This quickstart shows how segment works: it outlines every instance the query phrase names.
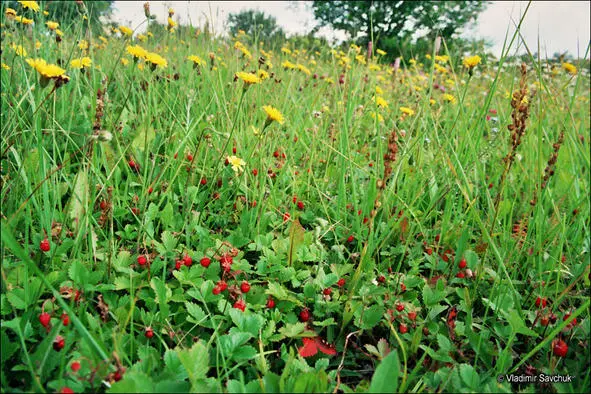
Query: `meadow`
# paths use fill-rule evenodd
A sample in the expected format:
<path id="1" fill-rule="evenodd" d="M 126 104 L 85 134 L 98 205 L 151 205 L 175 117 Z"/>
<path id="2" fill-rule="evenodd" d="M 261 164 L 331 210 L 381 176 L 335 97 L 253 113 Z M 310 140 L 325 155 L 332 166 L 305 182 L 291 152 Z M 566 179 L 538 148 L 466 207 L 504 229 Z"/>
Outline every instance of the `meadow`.
<path id="1" fill-rule="evenodd" d="M 394 62 L 385 51 L 354 46 L 269 47 L 246 36 L 215 37 L 202 30 L 168 25 L 168 31 L 140 33 L 123 26 L 92 34 L 82 7 L 80 21 L 66 27 L 48 19 L 36 2 L 21 1 L 17 9 L 2 8 L 1 131 L 1 392 L 537 392 L 588 392 L 590 360 L 589 62 L 547 60 L 531 55 L 523 62 L 504 55 L 499 60 L 481 53 L 456 53 L 446 46 Z M 507 52 L 517 42 L 518 34 L 507 38 Z"/>

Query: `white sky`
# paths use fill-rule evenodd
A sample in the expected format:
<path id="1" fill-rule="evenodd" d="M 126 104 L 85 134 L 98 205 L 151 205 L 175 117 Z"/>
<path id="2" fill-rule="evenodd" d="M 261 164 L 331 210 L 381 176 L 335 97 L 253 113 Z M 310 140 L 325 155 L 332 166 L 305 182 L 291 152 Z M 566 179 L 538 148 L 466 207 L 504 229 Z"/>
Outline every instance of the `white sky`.
<path id="1" fill-rule="evenodd" d="M 521 29 L 521 33 L 530 50 L 536 53 L 539 39 L 541 55 L 551 57 L 556 52 L 567 52 L 576 57 L 584 57 L 590 38 L 590 1 L 533 1 L 529 9 Z M 250 9 L 260 10 L 274 17 L 287 34 L 306 33 L 315 25 L 313 14 L 306 2 L 274 1 L 150 1 L 151 13 L 157 15 L 157 20 L 162 23 L 166 22 L 168 8 L 172 7 L 175 11 L 174 19 L 182 24 L 190 23 L 202 27 L 206 19 L 214 22 L 209 24 L 214 28 L 216 33 L 224 33 L 228 14 Z M 508 28 L 510 39 L 520 18 L 527 6 L 528 1 L 493 1 L 480 16 L 476 25 L 464 33 L 465 37 L 485 38 L 495 43 L 491 51 L 499 57 Z M 142 31 L 145 27 L 145 19 L 143 7 L 144 1 L 115 1 L 113 19 L 120 23 Z M 328 38 L 341 39 L 345 36 L 326 27 L 319 31 Z M 522 44 L 518 47 L 514 44 L 510 53 L 526 51 Z"/>

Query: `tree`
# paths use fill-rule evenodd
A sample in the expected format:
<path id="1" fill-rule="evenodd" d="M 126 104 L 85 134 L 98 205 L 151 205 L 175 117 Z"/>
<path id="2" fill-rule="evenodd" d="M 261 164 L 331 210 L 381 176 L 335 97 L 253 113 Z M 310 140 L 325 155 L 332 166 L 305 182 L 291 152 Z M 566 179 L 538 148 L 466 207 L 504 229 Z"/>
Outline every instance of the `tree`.
<path id="1" fill-rule="evenodd" d="M 476 1 L 359 1 L 334 0 L 336 1 L 313 1 L 312 6 L 315 19 L 319 21 L 321 25 L 330 25 L 333 29 L 346 31 L 353 40 L 365 43 L 373 38 L 375 42 L 385 38 L 392 39 L 407 39 L 411 37 L 419 38 L 422 31 L 424 35 L 439 35 L 446 39 L 452 38 L 459 34 L 462 28 L 477 17 L 485 8 L 488 2 Z"/>
<path id="2" fill-rule="evenodd" d="M 285 38 L 285 34 L 281 28 L 277 25 L 276 18 L 269 16 L 262 12 L 253 10 L 247 10 L 235 14 L 233 13 L 229 14 L 228 19 L 228 23 L 232 36 L 236 36 L 240 30 L 244 31 L 251 39 L 261 41 L 270 41 Z"/>

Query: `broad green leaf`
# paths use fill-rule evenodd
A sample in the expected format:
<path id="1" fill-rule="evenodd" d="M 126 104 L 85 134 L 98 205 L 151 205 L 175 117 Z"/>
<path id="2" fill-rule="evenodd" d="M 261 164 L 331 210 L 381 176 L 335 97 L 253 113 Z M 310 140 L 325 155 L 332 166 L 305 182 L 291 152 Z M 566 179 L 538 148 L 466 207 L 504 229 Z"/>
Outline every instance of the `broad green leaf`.
<path id="1" fill-rule="evenodd" d="M 155 300 L 158 304 L 160 308 L 161 316 L 167 317 L 169 313 L 168 301 L 172 294 L 172 292 L 166 283 L 162 282 L 161 278 L 153 277 L 150 283 L 151 288 L 155 291 L 156 295 L 156 299 Z"/>
<path id="2" fill-rule="evenodd" d="M 359 327 L 365 329 L 370 329 L 376 326 L 381 320 L 385 312 L 385 308 L 380 305 L 374 305 L 364 310 L 363 310 L 359 318 L 356 320 Z"/>
<path id="3" fill-rule="evenodd" d="M 385 357 L 377 367 L 371 381 L 369 392 L 372 393 L 396 393 L 398 389 L 398 379 L 401 368 L 398 356 L 397 351 L 392 351 Z"/>
<path id="4" fill-rule="evenodd" d="M 154 384 L 151 377 L 145 373 L 137 371 L 129 371 L 123 375 L 123 379 L 118 382 L 115 382 L 108 391 L 110 393 L 149 393 L 154 392 Z"/>
<path id="5" fill-rule="evenodd" d="M 190 322 L 197 324 L 201 324 L 206 319 L 206 315 L 202 308 L 198 305 L 194 303 L 189 302 L 185 302 L 185 306 L 187 311 L 190 315 L 187 320 Z"/>
<path id="6" fill-rule="evenodd" d="M 69 201 L 68 215 L 74 225 L 74 227 L 77 231 L 80 222 L 83 218 L 87 210 L 89 198 L 88 178 L 87 169 L 82 169 L 77 174 L 72 194 Z"/>
<path id="7" fill-rule="evenodd" d="M 190 349 L 176 350 L 176 352 L 181 363 L 187 372 L 188 376 L 193 388 L 199 384 L 199 380 L 205 379 L 209 370 L 209 357 L 207 348 L 200 342 L 196 342 Z"/>

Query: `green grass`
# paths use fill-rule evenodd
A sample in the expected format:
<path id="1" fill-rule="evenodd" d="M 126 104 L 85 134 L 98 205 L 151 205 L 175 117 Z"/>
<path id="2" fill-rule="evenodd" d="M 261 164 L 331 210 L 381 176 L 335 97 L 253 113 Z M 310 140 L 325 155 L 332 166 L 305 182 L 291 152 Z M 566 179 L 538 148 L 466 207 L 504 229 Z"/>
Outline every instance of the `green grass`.
<path id="1" fill-rule="evenodd" d="M 65 28 L 61 44 L 46 29 L 42 13 L 33 15 L 37 25 L 30 29 L 3 16 L 1 113 L 2 288 L 1 299 L 2 391 L 148 391 L 306 392 L 393 391 L 581 392 L 589 390 L 589 71 L 576 62 L 579 71 L 572 76 L 558 63 L 528 55 L 524 85 L 528 92 L 526 130 L 509 170 L 504 159 L 511 152 L 512 94 L 520 88 L 520 64 L 507 56 L 519 35 L 509 38 L 501 60 L 486 59 L 470 73 L 455 56 L 435 67 L 435 53 L 404 59 L 396 72 L 378 55 L 364 65 L 365 49 L 289 48 L 291 53 L 250 45 L 250 60 L 233 47 L 235 40 L 209 37 L 188 29 L 134 43 L 166 58 L 168 67 L 153 69 L 126 53 L 132 39 L 109 35 L 104 42 L 89 33 L 83 23 Z M 45 88 L 26 58 L 62 64 L 71 81 L 55 90 L 53 80 Z M 498 375 L 527 373 L 573 375 L 572 383 L 499 383 Z M 337 354 L 298 355 L 305 338 L 318 335 L 336 348 Z M 274 75 L 247 88 L 234 74 L 262 69 Z M 396 154 L 383 189 L 385 160 L 390 136 L 396 136 Z M 542 189 L 544 171 L 561 133 L 565 133 L 551 175 Z M 286 121 L 266 123 L 265 104 L 279 109 Z M 70 67 L 70 60 L 84 56 L 92 58 L 92 66 L 83 71 Z M 224 162 L 232 154 L 245 161 L 244 169 L 235 171 Z M 567 356 L 559 357 L 552 349 L 560 339 L 568 345 Z M 311 73 L 282 67 L 286 60 L 307 67 Z M 48 329 L 38 322 L 42 311 L 52 314 Z M 207 63 L 195 70 L 189 56 L 198 55 Z M 29 55 L 18 57 L 11 43 L 24 46 Z M 56 336 L 65 338 L 65 348 L 53 350 Z M 225 273 L 220 262 L 232 255 L 230 271 Z M 217 294 L 213 291 L 222 278 L 229 287 Z M 51 249 L 42 253 L 39 242 L 48 237 Z M 193 265 L 174 267 L 188 254 Z M 232 306 L 240 298 L 247 304 L 244 312 Z M 385 98 L 388 107 L 377 107 L 375 95 Z M 303 323 L 299 312 L 308 308 L 311 318 Z M 87 50 L 76 45 L 83 37 L 91 43 Z M 212 260 L 207 269 L 198 263 L 205 255 Z M 240 290 L 244 280 L 252 286 L 247 294 Z M 139 255 L 147 256 L 148 265 L 138 265 Z M 412 108 L 414 115 L 404 115 L 400 107 Z M 79 372 L 70 368 L 75 361 L 82 363 Z M 547 300 L 547 306 L 535 306 L 538 298 Z M 61 314 L 68 314 L 71 324 L 64 325 Z M 144 335 L 151 326 L 154 337 Z"/>

